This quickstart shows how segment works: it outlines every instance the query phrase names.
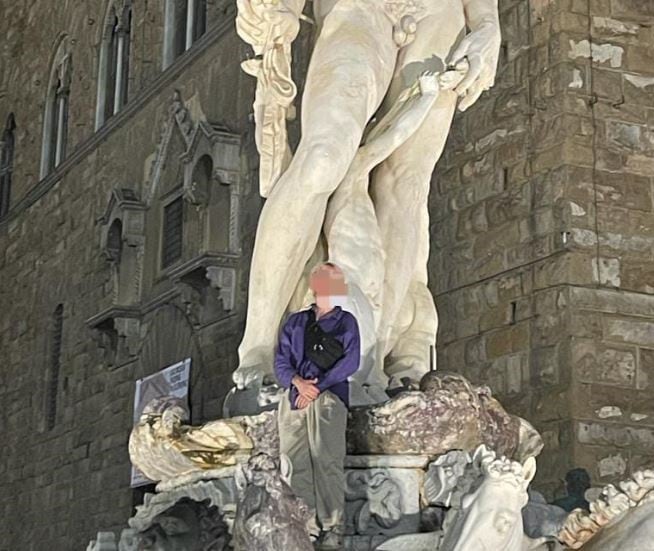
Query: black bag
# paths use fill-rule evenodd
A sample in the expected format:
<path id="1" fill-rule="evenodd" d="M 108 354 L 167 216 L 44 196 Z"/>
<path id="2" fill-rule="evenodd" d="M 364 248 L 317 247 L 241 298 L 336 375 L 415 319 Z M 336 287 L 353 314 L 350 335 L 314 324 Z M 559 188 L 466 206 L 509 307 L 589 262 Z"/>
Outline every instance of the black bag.
<path id="1" fill-rule="evenodd" d="M 309 311 L 309 319 L 305 328 L 304 343 L 304 354 L 324 372 L 328 371 L 337 361 L 345 355 L 343 345 L 334 337 L 322 330 L 317 321 L 312 307 Z"/>

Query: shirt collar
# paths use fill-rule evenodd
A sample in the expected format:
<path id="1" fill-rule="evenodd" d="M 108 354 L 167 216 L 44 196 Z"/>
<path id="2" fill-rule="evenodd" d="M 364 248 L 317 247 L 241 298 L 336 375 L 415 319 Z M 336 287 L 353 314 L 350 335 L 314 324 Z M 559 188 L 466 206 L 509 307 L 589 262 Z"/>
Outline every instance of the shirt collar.
<path id="1" fill-rule="evenodd" d="M 341 307 L 337 305 L 331 310 L 330 311 L 319 318 L 317 318 L 318 320 L 319 321 L 323 319 L 340 316 L 342 309 Z M 315 302 L 311 304 L 311 307 L 314 311 L 314 313 L 317 313 L 317 306 Z"/>

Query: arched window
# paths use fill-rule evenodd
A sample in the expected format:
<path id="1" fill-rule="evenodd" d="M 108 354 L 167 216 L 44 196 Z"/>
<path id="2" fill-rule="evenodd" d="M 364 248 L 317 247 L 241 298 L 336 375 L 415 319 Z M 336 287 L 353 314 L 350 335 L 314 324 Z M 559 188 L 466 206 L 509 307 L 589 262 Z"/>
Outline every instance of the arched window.
<path id="1" fill-rule="evenodd" d="M 167 68 L 175 59 L 185 51 L 206 32 L 207 24 L 207 0 L 166 0 L 164 32 L 164 44 L 163 69 Z"/>
<path id="2" fill-rule="evenodd" d="M 45 102 L 41 167 L 40 176 L 43 178 L 61 163 L 65 157 L 65 151 L 67 135 L 69 98 L 72 67 L 71 54 L 68 41 L 65 36 L 60 42 L 53 60 L 52 68 L 48 83 Z"/>
<path id="3" fill-rule="evenodd" d="M 8 117 L 2 137 L 0 160 L 0 218 L 4 217 L 8 212 L 10 204 L 11 186 L 11 182 L 13 166 L 14 148 L 15 141 L 14 132 L 16 127 L 13 112 Z"/>
<path id="4" fill-rule="evenodd" d="M 107 239 L 105 251 L 105 255 L 109 261 L 119 265 L 120 263 L 123 247 L 122 226 L 122 222 L 120 219 L 116 219 L 111 225 L 107 234 Z"/>
<path id="5" fill-rule="evenodd" d="M 60 361 L 62 344 L 63 330 L 63 305 L 59 304 L 53 312 L 49 347 L 48 370 L 46 384 L 45 411 L 45 423 L 47 430 L 52 430 L 56 422 L 57 405 L 59 390 Z"/>
<path id="6" fill-rule="evenodd" d="M 100 53 L 96 115 L 96 129 L 100 128 L 111 116 L 115 114 L 127 103 L 129 72 L 131 20 L 132 15 L 131 2 L 127 1 L 119 7 L 113 1 L 109 6 L 103 27 Z"/>

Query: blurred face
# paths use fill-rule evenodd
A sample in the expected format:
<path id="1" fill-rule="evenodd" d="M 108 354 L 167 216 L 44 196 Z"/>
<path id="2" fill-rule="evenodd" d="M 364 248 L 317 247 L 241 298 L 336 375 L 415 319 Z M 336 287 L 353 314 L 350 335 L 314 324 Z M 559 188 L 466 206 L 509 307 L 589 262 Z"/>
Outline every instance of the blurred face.
<path id="1" fill-rule="evenodd" d="M 346 298 L 348 291 L 342 271 L 337 266 L 320 265 L 312 274 L 309 281 L 310 287 L 314 294 L 316 303 L 319 308 L 325 310 L 331 309 L 337 305 L 342 305 Z"/>

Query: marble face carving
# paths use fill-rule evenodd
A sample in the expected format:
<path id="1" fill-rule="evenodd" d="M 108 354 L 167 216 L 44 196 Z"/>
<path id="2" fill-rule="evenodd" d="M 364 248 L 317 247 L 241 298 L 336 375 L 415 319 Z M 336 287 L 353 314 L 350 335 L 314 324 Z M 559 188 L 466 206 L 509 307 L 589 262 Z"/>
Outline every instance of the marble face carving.
<path id="1" fill-rule="evenodd" d="M 236 28 L 240 36 L 253 47 L 256 58 L 244 62 L 243 69 L 258 79 L 255 100 L 256 141 L 260 154 L 260 192 L 268 199 L 261 213 L 252 260 L 245 333 L 239 349 L 240 363 L 233 379 L 240 388 L 255 386 L 272 371 L 272 358 L 280 321 L 296 295 L 302 297 L 307 264 L 327 258 L 342 265 L 351 291 L 352 306 L 361 324 L 364 373 L 377 384 L 398 386 L 403 378 L 416 381 L 429 369 L 429 346 L 435 342 L 437 319 L 433 299 L 427 288 L 427 261 L 429 246 L 428 196 L 431 174 L 443 148 L 455 109 L 467 110 L 494 82 L 500 44 L 500 31 L 496 0 L 317 0 L 313 2 L 316 37 L 302 98 L 302 138 L 293 155 L 288 147 L 285 122 L 295 114 L 292 103 L 297 91 L 291 77 L 291 44 L 297 35 L 305 0 L 239 0 Z M 377 393 L 371 394 L 371 402 L 383 398 Z"/>
<path id="2" fill-rule="evenodd" d="M 501 549 L 505 551 L 522 551 L 526 538 L 524 534 L 521 511 L 528 499 L 527 488 L 536 471 L 536 463 L 534 458 L 530 458 L 523 464 L 500 457 L 482 445 L 474 452 L 473 461 L 481 472 L 480 481 L 461 499 L 460 508 L 456 509 L 454 518 L 447 523 L 443 539 L 439 551 L 472 551 Z"/>
<path id="3" fill-rule="evenodd" d="M 411 454 L 440 455 L 452 450 L 472 451 L 482 443 L 509 457 L 524 458 L 539 454 L 543 442 L 535 429 L 527 430 L 528 422 L 508 414 L 492 396 L 487 387 L 475 387 L 460 375 L 436 372 L 428 372 L 421 381 L 419 391 L 406 391 L 381 404 L 355 408 L 351 409 L 347 434 L 348 452 L 355 454 Z M 529 455 L 522 455 L 524 449 Z"/>
<path id="4" fill-rule="evenodd" d="M 365 534 L 372 530 L 383 528 L 391 528 L 399 522 L 402 516 L 402 491 L 398 482 L 389 476 L 388 472 L 381 470 L 359 470 L 349 471 L 346 476 L 346 501 L 352 502 L 353 520 L 358 534 Z"/>
<path id="5" fill-rule="evenodd" d="M 471 458 L 469 454 L 458 450 L 454 450 L 439 457 L 431 463 L 427 471 L 423 488 L 424 499 L 430 505 L 437 505 L 446 507 L 450 507 L 452 494 L 460 479 L 464 474 L 467 465 L 471 462 Z"/>

